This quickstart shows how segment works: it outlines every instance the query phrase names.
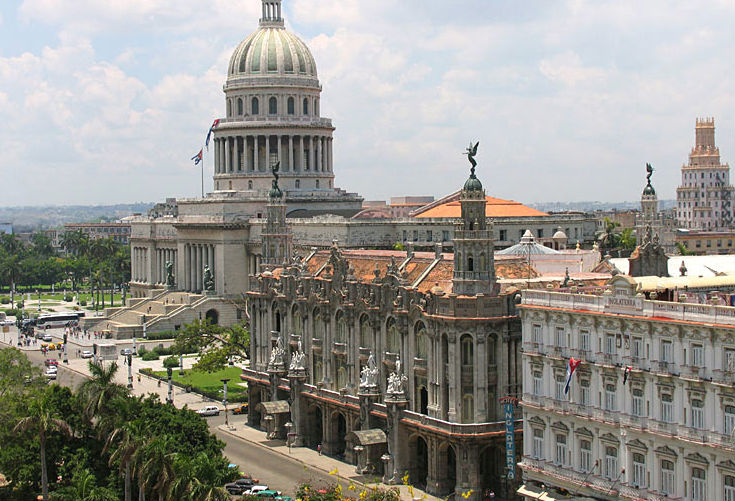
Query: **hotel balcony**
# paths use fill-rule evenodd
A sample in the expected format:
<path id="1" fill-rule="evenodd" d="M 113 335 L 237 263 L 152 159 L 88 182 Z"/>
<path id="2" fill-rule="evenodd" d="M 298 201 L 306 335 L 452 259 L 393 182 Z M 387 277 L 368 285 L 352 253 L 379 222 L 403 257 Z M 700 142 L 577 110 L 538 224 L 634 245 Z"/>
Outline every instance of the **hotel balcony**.
<path id="1" fill-rule="evenodd" d="M 638 416 L 633 415 L 629 414 L 623 414 L 621 417 L 621 423 L 629 427 L 637 429 L 644 430 L 648 428 L 648 417 Z"/>
<path id="2" fill-rule="evenodd" d="M 712 378 L 713 382 L 722 384 L 731 385 L 735 384 L 735 370 L 728 370 L 716 369 L 712 371 Z"/>
<path id="3" fill-rule="evenodd" d="M 705 369 L 701 367 L 688 365 L 683 365 L 679 367 L 681 377 L 697 380 L 702 379 L 705 373 Z"/>

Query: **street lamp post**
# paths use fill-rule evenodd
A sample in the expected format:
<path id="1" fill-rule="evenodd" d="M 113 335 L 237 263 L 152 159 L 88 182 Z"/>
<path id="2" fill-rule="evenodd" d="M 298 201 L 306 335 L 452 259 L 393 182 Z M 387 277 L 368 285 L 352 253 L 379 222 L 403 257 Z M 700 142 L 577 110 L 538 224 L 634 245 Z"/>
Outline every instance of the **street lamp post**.
<path id="1" fill-rule="evenodd" d="M 63 363 L 68 365 L 69 364 L 67 352 L 68 332 L 65 331 L 63 339 Z"/>
<path id="2" fill-rule="evenodd" d="M 172 369 L 171 367 L 167 367 L 168 385 L 168 390 L 167 403 L 173 404 L 173 400 L 172 379 Z"/>
<path id="3" fill-rule="evenodd" d="M 291 430 L 294 425 L 294 423 L 290 421 L 284 425 L 287 430 L 287 443 L 289 454 L 291 454 L 292 435 Z"/>
<path id="4" fill-rule="evenodd" d="M 223 402 L 225 418 L 225 424 L 228 428 L 229 426 L 228 415 L 228 411 L 227 407 L 228 403 L 227 396 L 227 384 L 230 379 L 231 378 L 224 378 L 219 380 L 224 383 L 223 384 Z"/>
<path id="5" fill-rule="evenodd" d="M 36 289 L 36 293 L 38 297 L 38 311 L 40 314 L 41 310 L 41 295 L 38 289 L 37 291 Z"/>
<path id="6" fill-rule="evenodd" d="M 132 363 L 132 354 L 130 353 L 126 356 L 126 360 L 128 367 L 128 383 L 127 388 L 132 389 L 133 387 Z"/>

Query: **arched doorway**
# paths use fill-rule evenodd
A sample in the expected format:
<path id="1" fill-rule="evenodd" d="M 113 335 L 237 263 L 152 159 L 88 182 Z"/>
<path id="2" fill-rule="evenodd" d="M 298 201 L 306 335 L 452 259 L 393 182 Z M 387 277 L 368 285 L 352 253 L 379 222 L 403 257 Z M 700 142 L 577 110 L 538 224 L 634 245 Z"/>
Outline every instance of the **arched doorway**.
<path id="1" fill-rule="evenodd" d="M 332 414 L 331 427 L 332 425 L 332 432 L 333 448 L 331 452 L 334 456 L 344 457 L 346 446 L 346 440 L 345 440 L 347 432 L 346 420 L 343 414 L 339 412 Z"/>
<path id="2" fill-rule="evenodd" d="M 216 309 L 211 309 L 206 312 L 205 317 L 208 322 L 212 325 L 217 325 L 219 316 L 219 315 Z"/>
<path id="3" fill-rule="evenodd" d="M 454 493 L 456 484 L 456 458 L 455 451 L 453 446 L 445 443 L 440 446 L 439 451 L 439 461 L 437 474 L 439 481 L 439 486 L 440 492 L 436 493 L 443 496 L 444 495 Z"/>
<path id="4" fill-rule="evenodd" d="M 248 405 L 249 413 L 250 425 L 256 428 L 260 428 L 262 415 L 258 409 L 261 402 L 261 392 L 259 388 L 255 387 L 249 391 L 249 407 Z"/>
<path id="5" fill-rule="evenodd" d="M 505 451 L 496 446 L 487 446 L 480 454 L 479 470 L 482 488 L 484 490 L 488 489 L 497 495 L 502 492 L 502 486 L 500 482 L 501 476 L 505 474 Z"/>
<path id="6" fill-rule="evenodd" d="M 306 434 L 305 441 L 306 445 L 311 448 L 316 449 L 318 445 L 322 444 L 323 440 L 322 413 L 321 408 L 316 405 L 312 405 L 307 412 L 308 430 Z"/>
<path id="7" fill-rule="evenodd" d="M 419 393 L 420 413 L 423 414 L 428 414 L 428 392 L 426 386 L 421 386 Z"/>
<path id="8" fill-rule="evenodd" d="M 410 439 L 411 448 L 410 446 L 412 460 L 411 467 L 410 482 L 415 486 L 421 488 L 425 488 L 427 483 L 428 469 L 428 447 L 424 438 L 418 435 L 416 435 Z"/>

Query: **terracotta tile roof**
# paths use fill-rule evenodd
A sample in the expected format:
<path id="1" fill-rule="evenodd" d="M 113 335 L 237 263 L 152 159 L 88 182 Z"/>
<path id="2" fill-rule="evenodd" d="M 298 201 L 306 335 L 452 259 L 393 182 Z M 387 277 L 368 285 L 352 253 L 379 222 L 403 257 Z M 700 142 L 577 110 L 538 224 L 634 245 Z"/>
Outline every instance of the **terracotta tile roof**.
<path id="1" fill-rule="evenodd" d="M 528 217 L 547 216 L 548 214 L 529 207 L 515 201 L 505 200 L 487 196 L 486 199 L 486 217 Z M 461 206 L 459 200 L 453 200 L 433 207 L 416 215 L 417 218 L 457 218 L 461 217 Z"/>

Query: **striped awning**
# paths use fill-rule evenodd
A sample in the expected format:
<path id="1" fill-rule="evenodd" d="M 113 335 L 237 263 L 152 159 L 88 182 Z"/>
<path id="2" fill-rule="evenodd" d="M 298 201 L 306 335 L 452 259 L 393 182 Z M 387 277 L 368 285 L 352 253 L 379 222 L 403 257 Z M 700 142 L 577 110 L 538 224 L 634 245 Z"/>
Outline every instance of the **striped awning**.
<path id="1" fill-rule="evenodd" d="M 381 444 L 387 444 L 387 438 L 384 431 L 381 429 L 371 429 L 369 430 L 360 430 L 351 432 L 348 436 L 349 439 L 351 437 L 353 442 L 365 446 Z"/>
<path id="2" fill-rule="evenodd" d="M 282 414 L 290 412 L 290 406 L 288 401 L 282 400 L 280 401 L 272 401 L 262 402 L 256 405 L 256 409 L 260 412 L 267 414 Z"/>

